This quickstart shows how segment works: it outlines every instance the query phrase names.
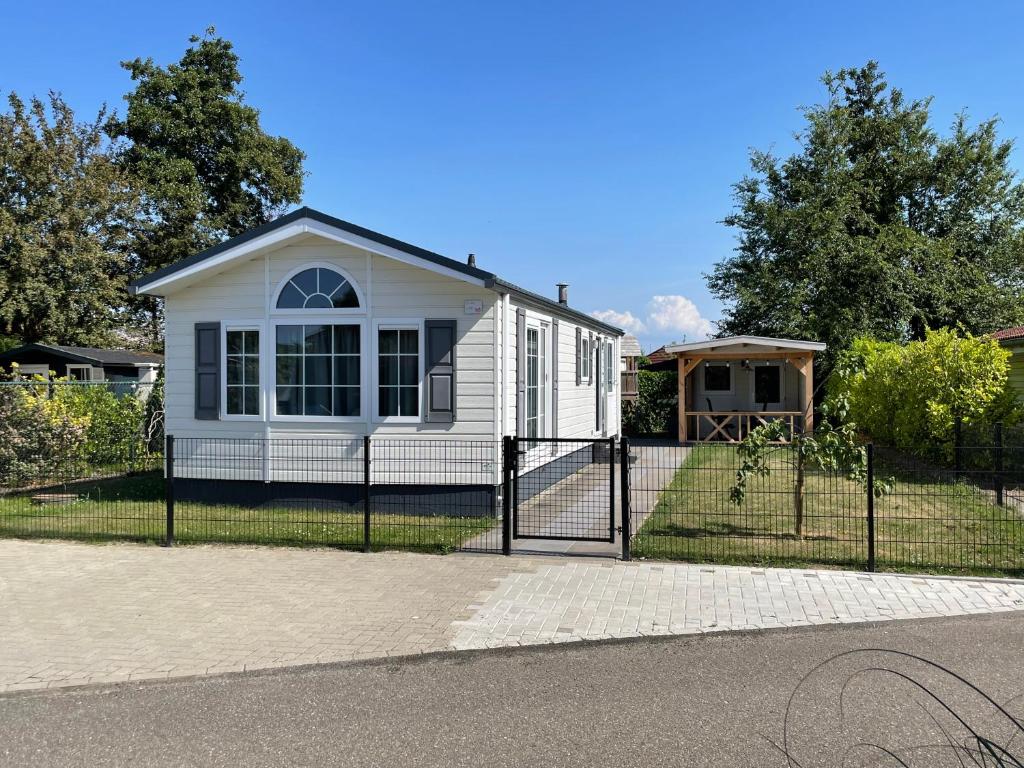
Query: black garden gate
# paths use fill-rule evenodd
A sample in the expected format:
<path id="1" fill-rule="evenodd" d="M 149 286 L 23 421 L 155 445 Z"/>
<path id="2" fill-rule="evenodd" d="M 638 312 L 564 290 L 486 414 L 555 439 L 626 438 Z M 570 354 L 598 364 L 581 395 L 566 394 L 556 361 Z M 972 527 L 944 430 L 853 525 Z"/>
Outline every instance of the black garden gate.
<path id="1" fill-rule="evenodd" d="M 506 440 L 506 491 L 511 493 L 512 539 L 535 539 L 614 542 L 616 529 L 615 498 L 615 439 L 514 438 Z"/>

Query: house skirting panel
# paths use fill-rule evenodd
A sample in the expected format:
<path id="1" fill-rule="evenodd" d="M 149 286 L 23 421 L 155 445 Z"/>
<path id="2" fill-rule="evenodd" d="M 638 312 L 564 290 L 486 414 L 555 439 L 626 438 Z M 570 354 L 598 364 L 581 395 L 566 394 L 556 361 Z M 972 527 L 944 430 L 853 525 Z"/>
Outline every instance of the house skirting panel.
<path id="1" fill-rule="evenodd" d="M 227 504 L 253 508 L 283 508 L 327 510 L 348 513 L 363 513 L 364 485 L 352 483 L 265 482 L 248 480 L 221 480 L 179 477 L 175 479 L 175 499 L 179 502 L 193 502 L 209 504 Z M 375 515 L 385 514 L 424 516 L 474 517 L 497 517 L 498 488 L 488 485 L 430 485 L 382 484 L 370 486 L 371 513 Z"/>

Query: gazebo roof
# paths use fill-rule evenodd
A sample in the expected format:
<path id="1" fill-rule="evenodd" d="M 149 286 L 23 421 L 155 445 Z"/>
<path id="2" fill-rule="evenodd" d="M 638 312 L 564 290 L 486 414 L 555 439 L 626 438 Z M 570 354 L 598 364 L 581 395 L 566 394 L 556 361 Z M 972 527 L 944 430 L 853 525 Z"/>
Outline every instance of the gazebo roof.
<path id="1" fill-rule="evenodd" d="M 641 356 L 642 352 L 640 344 L 636 337 L 627 334 L 623 336 L 620 342 L 620 353 L 622 357 L 637 357 Z"/>
<path id="2" fill-rule="evenodd" d="M 739 357 L 749 353 L 772 353 L 819 352 L 827 349 L 824 343 L 803 340 L 787 339 L 743 335 L 713 339 L 699 342 L 666 345 L 665 351 L 673 354 L 684 353 L 735 354 Z"/>

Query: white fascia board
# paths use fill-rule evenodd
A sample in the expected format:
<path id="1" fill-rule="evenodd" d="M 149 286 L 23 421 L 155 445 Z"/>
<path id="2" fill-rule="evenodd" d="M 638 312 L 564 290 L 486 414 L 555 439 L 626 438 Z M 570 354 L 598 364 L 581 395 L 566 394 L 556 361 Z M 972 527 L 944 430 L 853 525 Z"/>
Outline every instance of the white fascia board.
<path id="1" fill-rule="evenodd" d="M 670 353 L 704 351 L 712 351 L 720 348 L 740 346 L 764 347 L 776 349 L 780 351 L 790 350 L 805 351 L 822 351 L 826 349 L 826 344 L 818 342 L 799 340 L 752 336 L 735 336 L 690 343 L 671 345 L 666 345 L 665 350 Z"/>
<path id="2" fill-rule="evenodd" d="M 234 261 L 271 247 L 278 247 L 285 241 L 307 234 L 313 234 L 332 241 L 348 245 L 477 286 L 485 287 L 484 281 L 400 250 L 341 230 L 310 219 L 305 218 L 242 244 L 179 271 L 138 287 L 139 293 L 151 293 L 209 270 L 225 266 Z"/>
<path id="3" fill-rule="evenodd" d="M 303 224 L 307 233 L 315 234 L 334 241 L 352 246 L 375 254 L 430 271 L 480 287 L 486 286 L 484 280 L 474 277 L 395 248 L 377 242 L 373 240 L 349 233 L 312 220 L 303 220 Z"/>
<path id="4" fill-rule="evenodd" d="M 137 289 L 139 293 L 150 293 L 179 281 L 192 277 L 208 270 L 223 266 L 233 261 L 301 235 L 305 230 L 301 222 L 296 222 L 285 227 L 271 231 L 264 235 L 244 243 L 183 269 L 146 284 L 140 284 Z"/>

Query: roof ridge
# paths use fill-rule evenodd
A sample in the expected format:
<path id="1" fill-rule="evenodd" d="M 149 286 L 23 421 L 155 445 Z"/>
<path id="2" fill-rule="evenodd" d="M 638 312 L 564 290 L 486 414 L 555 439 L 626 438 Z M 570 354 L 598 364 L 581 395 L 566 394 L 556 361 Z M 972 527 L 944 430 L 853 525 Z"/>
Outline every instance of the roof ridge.
<path id="1" fill-rule="evenodd" d="M 208 259 L 282 227 L 306 218 L 424 260 L 481 281 L 485 287 L 495 291 L 495 285 L 509 293 L 514 292 L 525 300 L 541 304 L 552 310 L 586 321 L 590 325 L 621 335 L 624 331 L 585 313 L 504 280 L 494 273 L 464 263 L 443 255 L 329 215 L 308 206 L 304 205 L 273 220 L 260 225 L 211 247 L 166 266 L 132 282 L 129 286 L 131 292 L 137 295 L 142 287 L 200 263 Z"/>

